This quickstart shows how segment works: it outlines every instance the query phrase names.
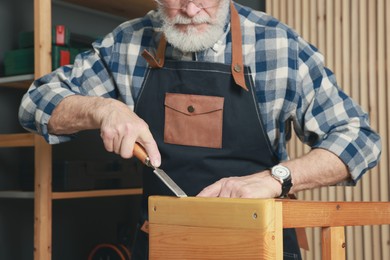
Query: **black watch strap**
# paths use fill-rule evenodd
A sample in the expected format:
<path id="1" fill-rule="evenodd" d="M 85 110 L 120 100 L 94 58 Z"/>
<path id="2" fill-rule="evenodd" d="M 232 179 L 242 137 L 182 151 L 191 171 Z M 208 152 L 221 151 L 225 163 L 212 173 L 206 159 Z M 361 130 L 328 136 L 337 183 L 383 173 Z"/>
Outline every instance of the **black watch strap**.
<path id="1" fill-rule="evenodd" d="M 290 179 L 284 180 L 282 184 L 282 191 L 280 195 L 280 198 L 288 197 L 287 196 L 292 186 L 292 184 L 291 177 Z"/>

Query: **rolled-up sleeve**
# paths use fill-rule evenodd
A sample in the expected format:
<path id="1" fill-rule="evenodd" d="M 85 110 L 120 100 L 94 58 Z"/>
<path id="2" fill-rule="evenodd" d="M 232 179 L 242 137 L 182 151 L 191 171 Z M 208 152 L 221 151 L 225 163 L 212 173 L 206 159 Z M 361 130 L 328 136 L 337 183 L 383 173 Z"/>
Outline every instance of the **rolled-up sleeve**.
<path id="1" fill-rule="evenodd" d="M 109 58 L 113 45 L 113 35 L 109 35 L 101 41 L 94 43 L 92 50 L 82 53 L 77 56 L 73 65 L 61 67 L 47 75 L 34 81 L 22 99 L 19 109 L 19 123 L 27 130 L 42 135 L 48 143 L 54 144 L 70 140 L 73 136 L 64 135 L 60 136 L 56 135 L 51 135 L 48 131 L 48 123 L 55 107 L 65 98 L 72 95 L 81 95 L 111 97 L 115 98 L 117 94 L 115 89 L 113 80 L 108 69 Z"/>
<path id="2" fill-rule="evenodd" d="M 335 154 L 347 165 L 352 177 L 351 184 L 355 184 L 365 172 L 375 166 L 378 162 L 381 152 L 381 141 L 379 135 L 370 127 L 368 116 L 356 102 L 342 91 L 337 85 L 335 78 L 332 72 L 324 67 L 322 55 L 313 47 L 302 42 L 300 46 L 305 46 L 301 49 L 299 57 L 300 63 L 298 67 L 299 73 L 299 88 L 302 92 L 299 99 L 295 125 L 295 129 L 304 142 L 308 144 L 313 148 L 323 148 Z"/>

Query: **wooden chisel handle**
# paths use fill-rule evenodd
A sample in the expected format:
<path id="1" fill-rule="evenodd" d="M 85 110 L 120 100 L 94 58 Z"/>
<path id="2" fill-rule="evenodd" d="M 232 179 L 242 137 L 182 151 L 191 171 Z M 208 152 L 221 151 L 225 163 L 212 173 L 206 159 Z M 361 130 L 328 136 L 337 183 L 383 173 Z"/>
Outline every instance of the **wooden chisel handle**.
<path id="1" fill-rule="evenodd" d="M 135 143 L 133 153 L 133 155 L 137 158 L 143 163 L 148 166 L 153 168 L 155 168 L 151 165 L 150 160 L 146 151 L 139 143 Z"/>

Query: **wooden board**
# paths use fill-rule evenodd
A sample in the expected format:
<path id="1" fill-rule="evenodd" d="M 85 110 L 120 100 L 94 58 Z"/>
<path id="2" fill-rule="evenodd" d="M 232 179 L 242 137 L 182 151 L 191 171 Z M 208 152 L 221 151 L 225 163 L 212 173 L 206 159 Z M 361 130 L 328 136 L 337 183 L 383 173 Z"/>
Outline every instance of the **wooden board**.
<path id="1" fill-rule="evenodd" d="M 326 227 L 349 226 L 378 225 L 383 225 L 390 224 L 390 202 L 319 202 L 309 201 L 283 200 L 283 227 L 287 228 L 296 227 Z"/>
<path id="2" fill-rule="evenodd" d="M 34 145 L 34 134 L 28 133 L 24 133 L 22 134 L 0 134 L 0 147 L 4 148 L 7 147 L 33 147 Z"/>
<path id="3" fill-rule="evenodd" d="M 281 203 L 272 200 L 206 198 L 197 198 L 149 197 L 149 249 L 150 259 L 253 259 L 282 259 L 282 242 Z"/>

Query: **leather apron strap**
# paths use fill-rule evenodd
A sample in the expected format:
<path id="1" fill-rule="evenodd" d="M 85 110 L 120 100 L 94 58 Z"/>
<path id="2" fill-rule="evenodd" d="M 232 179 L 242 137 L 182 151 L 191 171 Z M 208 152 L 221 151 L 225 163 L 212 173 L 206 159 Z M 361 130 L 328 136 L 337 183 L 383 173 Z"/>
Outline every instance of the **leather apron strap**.
<path id="1" fill-rule="evenodd" d="M 242 43 L 242 36 L 241 29 L 240 20 L 238 12 L 234 6 L 233 2 L 231 2 L 231 24 L 232 46 L 232 74 L 236 84 L 240 86 L 247 91 L 249 91 L 245 83 L 244 70 L 243 60 Z"/>
<path id="2" fill-rule="evenodd" d="M 144 49 L 141 55 L 145 58 L 149 65 L 153 68 L 160 68 L 160 69 L 164 66 L 165 58 L 165 51 L 167 43 L 166 39 L 164 34 L 162 34 L 157 51 L 156 56 L 157 57 L 153 56 L 149 51 L 145 50 Z"/>
<path id="3" fill-rule="evenodd" d="M 244 71 L 243 57 L 242 50 L 242 37 L 240 21 L 239 14 L 231 0 L 230 6 L 231 14 L 231 24 L 232 46 L 232 60 L 231 69 L 232 73 L 235 83 L 247 91 L 248 91 L 245 80 Z M 156 55 L 156 57 L 152 55 L 149 51 L 145 50 L 143 51 L 142 55 L 147 61 L 152 68 L 161 68 L 164 66 L 165 56 L 165 51 L 167 42 L 165 36 L 163 35 L 160 40 Z"/>

